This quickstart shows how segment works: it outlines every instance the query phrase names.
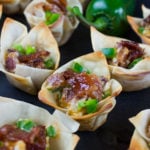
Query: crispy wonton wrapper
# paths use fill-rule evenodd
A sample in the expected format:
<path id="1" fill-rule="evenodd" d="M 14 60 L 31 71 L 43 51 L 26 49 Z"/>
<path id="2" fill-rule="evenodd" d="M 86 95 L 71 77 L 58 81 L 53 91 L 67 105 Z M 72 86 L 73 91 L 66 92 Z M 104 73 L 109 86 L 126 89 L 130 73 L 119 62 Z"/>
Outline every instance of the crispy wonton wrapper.
<path id="1" fill-rule="evenodd" d="M 58 68 L 60 58 L 60 54 L 59 52 L 57 43 L 55 39 L 46 25 L 42 23 L 36 26 L 28 33 L 27 31 L 27 27 L 20 23 L 16 21 L 9 18 L 7 18 L 4 23 L 2 30 L 1 37 L 1 51 L 0 55 L 1 61 L 0 70 L 5 73 L 8 79 L 13 85 L 22 90 L 28 93 L 32 94 L 36 94 L 37 92 L 40 88 L 43 82 L 54 70 L 46 69 L 35 68 L 20 64 L 16 64 L 16 66 L 15 73 L 11 73 L 6 70 L 5 67 L 5 57 L 6 53 L 9 48 L 12 48 L 13 44 L 20 44 L 24 46 L 31 45 L 41 49 L 49 51 L 50 53 L 51 58 L 53 59 L 55 64 L 54 69 Z"/>
<path id="2" fill-rule="evenodd" d="M 66 11 L 66 14 L 61 14 L 58 20 L 49 26 L 49 27 L 57 41 L 59 45 L 62 45 L 66 43 L 72 34 L 73 32 L 77 27 L 79 23 L 79 21 L 75 18 L 77 17 L 72 16 L 69 12 L 69 11 Z M 51 3 L 46 0 L 33 0 L 26 8 L 24 12 L 25 15 L 27 20 L 31 27 L 32 27 L 40 23 L 41 22 L 45 22 L 45 13 L 43 9 L 43 5 L 49 5 L 49 3 Z M 82 6 L 79 0 L 66 0 L 67 7 L 70 6 L 68 7 L 78 6 L 82 13 Z M 65 9 L 67 10 L 67 8 Z"/>
<path id="3" fill-rule="evenodd" d="M 73 134 L 72 133 L 72 129 L 71 131 L 62 124 L 60 120 L 53 115 L 52 115 L 46 110 L 37 106 L 35 106 L 31 104 L 8 98 L 2 97 L 0 97 L 0 127 L 6 124 L 13 124 L 20 119 L 30 119 L 37 123 L 37 124 L 46 126 L 47 127 L 51 125 L 52 125 L 55 127 L 56 131 L 57 134 L 55 138 L 50 139 L 50 146 L 52 150 L 73 150 L 77 144 L 79 140 L 79 138 L 77 135 Z M 72 122 L 70 125 L 70 129 L 72 128 L 74 131 L 78 129 L 77 123 L 74 124 L 74 123 L 73 119 Z M 70 118 L 68 118 L 68 119 L 70 123 Z M 66 125 L 68 125 L 66 119 Z"/>
<path id="4" fill-rule="evenodd" d="M 145 109 L 147 110 L 144 110 L 140 112 L 135 116 L 131 118 L 129 118 L 130 122 L 134 125 L 135 129 L 132 137 L 131 140 L 129 148 L 129 150 L 149 150 L 150 148 L 148 145 L 150 144 L 150 136 L 149 138 L 147 134 L 148 130 L 150 133 L 148 125 L 150 125 L 150 109 Z"/>
<path id="5" fill-rule="evenodd" d="M 27 5 L 31 0 L 0 0 L 0 3 L 3 4 L 4 8 L 4 12 L 7 14 L 13 14 L 18 12 L 22 12 Z"/>
<path id="6" fill-rule="evenodd" d="M 150 15 L 150 9 L 146 8 L 143 4 L 142 7 L 143 18 L 139 18 L 130 16 L 127 16 L 127 18 L 128 22 L 134 31 L 141 39 L 144 43 L 149 44 L 150 44 L 150 37 L 148 37 L 144 35 L 141 33 L 140 34 L 138 30 L 139 26 L 139 23 L 145 18 L 149 15 Z"/>
<path id="7" fill-rule="evenodd" d="M 108 80 L 107 84 L 111 90 L 111 95 L 104 99 L 99 102 L 98 106 L 98 110 L 94 113 L 92 113 L 80 116 L 76 115 L 71 115 L 67 113 L 68 111 L 67 109 L 63 108 L 58 105 L 56 100 L 52 92 L 47 89 L 47 82 L 48 78 L 43 84 L 41 90 L 38 95 L 40 100 L 48 105 L 52 106 L 54 108 L 63 112 L 80 123 L 80 130 L 86 130 L 93 131 L 97 129 L 99 127 L 106 121 L 108 114 L 114 107 L 116 103 L 115 97 L 121 92 L 122 88 L 120 84 L 115 80 L 114 79 L 110 79 L 110 75 L 108 67 L 106 60 L 104 56 L 101 52 L 94 52 L 96 53 L 91 53 L 77 58 L 67 63 L 55 71 L 54 74 L 56 73 L 60 73 L 66 70 L 71 67 L 74 62 L 76 62 L 80 63 L 83 67 L 88 68 L 88 70 L 92 73 L 96 74 L 98 77 L 103 76 Z M 56 115 L 63 120 L 64 117 L 59 113 L 57 111 Z"/>
<path id="8" fill-rule="evenodd" d="M 109 66 L 112 76 L 112 77 L 120 82 L 123 88 L 123 91 L 133 91 L 140 90 L 145 88 L 150 87 L 150 46 L 145 44 L 139 44 L 139 46 L 143 48 L 146 55 L 146 58 L 145 58 L 136 64 L 133 68 L 129 69 L 124 68 L 122 67 L 110 65 Z M 92 46 L 94 51 L 99 51 L 103 48 L 111 48 L 115 47 L 116 43 L 122 41 L 122 40 L 126 40 L 127 42 L 127 39 L 124 39 L 116 37 L 108 36 L 103 34 L 98 31 L 93 27 L 91 27 L 91 34 Z"/>

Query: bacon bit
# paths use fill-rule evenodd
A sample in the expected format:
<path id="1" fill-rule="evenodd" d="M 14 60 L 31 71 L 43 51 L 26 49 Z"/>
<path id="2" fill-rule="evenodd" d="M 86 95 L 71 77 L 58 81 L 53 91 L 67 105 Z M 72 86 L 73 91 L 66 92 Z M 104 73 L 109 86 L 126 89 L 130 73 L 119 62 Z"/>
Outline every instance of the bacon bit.
<path id="1" fill-rule="evenodd" d="M 16 142 L 20 140 L 24 141 L 26 144 L 26 149 L 29 150 L 45 150 L 46 146 L 46 131 L 44 126 L 37 126 L 32 129 L 31 132 L 27 132 L 19 129 L 17 128 L 15 127 L 17 126 L 11 125 L 4 125 L 4 126 L 0 128 L 0 141 L 9 142 Z"/>
<path id="2" fill-rule="evenodd" d="M 66 7 L 67 5 L 66 0 L 47 0 L 48 3 L 52 6 L 54 7 L 50 7 L 52 8 L 48 10 L 50 10 L 57 13 L 60 11 L 64 13 L 66 13 Z M 58 12 L 58 10 L 59 10 L 59 11 Z"/>
<path id="3" fill-rule="evenodd" d="M 8 52 L 7 56 L 6 54 L 5 64 L 5 68 L 10 72 L 14 72 L 15 67 L 16 69 L 16 64 L 19 62 L 18 57 L 19 53 L 13 50 L 14 49 L 9 49 Z"/>
<path id="4" fill-rule="evenodd" d="M 86 72 L 78 73 L 73 72 L 73 70 L 72 69 L 68 69 L 68 70 L 61 73 L 55 74 L 50 77 L 49 76 L 48 82 L 48 86 L 49 86 L 53 89 L 66 86 L 62 90 L 62 97 L 60 101 L 60 103 L 65 103 L 70 101 L 74 99 L 79 100 L 83 98 L 94 98 L 98 100 L 101 100 L 102 96 L 102 86 L 100 78 L 93 74 L 87 74 Z"/>
<path id="5" fill-rule="evenodd" d="M 127 68 L 130 63 L 135 59 L 141 57 L 143 57 L 144 53 L 144 50 L 138 45 L 139 44 L 132 41 L 122 41 L 119 43 L 117 43 L 117 49 L 119 49 L 119 51 L 117 55 L 117 59 L 118 65 L 119 66 L 126 68 Z"/>
<path id="6" fill-rule="evenodd" d="M 45 68 L 43 62 L 44 62 L 43 58 L 47 56 L 49 56 L 50 53 L 47 51 L 41 50 L 43 51 L 39 51 L 33 54 L 29 55 L 21 55 L 17 58 L 19 59 L 20 63 L 24 63 L 28 65 L 29 66 L 37 68 Z"/>

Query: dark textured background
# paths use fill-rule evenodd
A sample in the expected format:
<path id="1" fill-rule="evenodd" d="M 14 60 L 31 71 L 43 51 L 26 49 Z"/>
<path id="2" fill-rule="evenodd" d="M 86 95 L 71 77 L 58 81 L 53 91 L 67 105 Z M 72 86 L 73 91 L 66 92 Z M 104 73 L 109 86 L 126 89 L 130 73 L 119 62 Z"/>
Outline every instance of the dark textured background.
<path id="1" fill-rule="evenodd" d="M 144 109 L 150 108 L 150 88 L 148 88 L 143 90 L 134 92 L 127 92 L 121 93 L 117 98 L 117 102 L 116 106 L 113 110 L 109 115 L 106 123 L 94 132 L 76 132 L 80 136 L 80 140 L 75 150 L 127 150 L 134 128 L 127 118 L 134 116 L 140 111 Z M 89 30 L 80 24 L 73 34 L 68 43 L 61 47 L 60 48 L 61 56 L 61 60 L 60 65 L 61 65 L 74 58 L 87 53 L 92 52 L 92 50 L 90 38 L 90 34 Z M 31 103 L 45 108 L 51 112 L 53 112 L 53 109 L 40 102 L 36 96 L 32 96 L 21 91 L 12 86 L 7 80 L 4 74 L 0 72 L 0 96 L 3 96 L 13 98 Z M 146 6 L 150 8 L 150 0 L 136 0 L 136 7 L 134 16 L 138 17 L 142 17 L 141 8 L 141 4 L 145 4 Z M 130 28 L 124 37 L 135 41 L 140 43 L 140 40 Z M 9 16 L 20 21 L 26 23 L 24 16 L 19 14 L 17 15 Z M 6 15 L 3 15 L 0 25 L 1 28 Z M 120 30 L 122 29 L 117 29 Z"/>

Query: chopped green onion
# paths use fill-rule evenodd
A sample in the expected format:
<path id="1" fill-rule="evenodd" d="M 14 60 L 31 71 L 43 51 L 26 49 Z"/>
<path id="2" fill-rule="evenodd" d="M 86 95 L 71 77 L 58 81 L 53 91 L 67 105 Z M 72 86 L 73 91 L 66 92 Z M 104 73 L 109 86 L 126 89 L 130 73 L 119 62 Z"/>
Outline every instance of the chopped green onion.
<path id="1" fill-rule="evenodd" d="M 138 32 L 142 34 L 145 29 L 144 27 L 139 27 L 138 30 Z"/>
<path id="2" fill-rule="evenodd" d="M 85 107 L 86 107 L 86 105 L 85 101 L 79 101 L 78 104 L 77 108 L 78 106 L 78 110 L 80 110 Z"/>
<path id="3" fill-rule="evenodd" d="M 53 59 L 49 58 L 51 59 L 49 59 L 44 62 L 45 66 L 47 69 L 51 69 L 54 68 L 54 63 Z"/>
<path id="4" fill-rule="evenodd" d="M 25 51 L 22 45 L 18 44 L 14 44 L 16 45 L 13 45 L 13 49 L 17 50 L 20 54 L 24 54 L 25 52 Z"/>
<path id="5" fill-rule="evenodd" d="M 115 57 L 116 55 L 116 49 L 114 48 L 102 48 L 102 51 L 104 55 L 105 55 L 107 59 L 111 59 Z"/>
<path id="6" fill-rule="evenodd" d="M 56 132 L 55 128 L 51 125 L 47 128 L 46 127 L 46 132 L 47 136 L 51 137 L 55 137 L 56 136 Z"/>
<path id="7" fill-rule="evenodd" d="M 74 62 L 72 66 L 73 71 L 77 73 L 80 73 L 84 71 L 88 73 L 89 75 L 90 71 L 89 70 L 85 68 L 80 64 L 76 62 Z"/>
<path id="8" fill-rule="evenodd" d="M 21 119 L 17 121 L 16 125 L 18 128 L 27 132 L 30 132 L 32 128 L 36 125 L 32 120 L 28 119 Z"/>
<path id="9" fill-rule="evenodd" d="M 36 48 L 33 46 L 30 45 L 26 46 L 25 50 L 25 54 L 28 55 L 36 53 Z"/>
<path id="10" fill-rule="evenodd" d="M 79 101 L 78 104 L 78 110 L 83 109 L 81 108 L 85 108 L 87 113 L 90 114 L 88 113 L 92 113 L 96 112 L 98 104 L 98 101 L 95 99 L 89 99 L 85 101 Z"/>
<path id="11" fill-rule="evenodd" d="M 46 11 L 45 14 L 46 22 L 45 20 L 46 25 L 48 25 L 52 24 L 57 21 L 60 16 L 60 14 L 51 12 L 52 11 Z"/>
<path id="12" fill-rule="evenodd" d="M 83 66 L 76 62 L 75 62 L 72 67 L 73 71 L 78 72 L 76 73 L 81 73 L 83 70 Z"/>
<path id="13" fill-rule="evenodd" d="M 128 66 L 128 70 L 129 69 L 133 68 L 136 64 L 142 60 L 144 58 L 136 58 L 138 59 L 134 59 Z"/>
<path id="14" fill-rule="evenodd" d="M 104 99 L 111 95 L 111 90 L 109 89 L 105 91 L 104 90 L 102 97 L 102 99 Z"/>

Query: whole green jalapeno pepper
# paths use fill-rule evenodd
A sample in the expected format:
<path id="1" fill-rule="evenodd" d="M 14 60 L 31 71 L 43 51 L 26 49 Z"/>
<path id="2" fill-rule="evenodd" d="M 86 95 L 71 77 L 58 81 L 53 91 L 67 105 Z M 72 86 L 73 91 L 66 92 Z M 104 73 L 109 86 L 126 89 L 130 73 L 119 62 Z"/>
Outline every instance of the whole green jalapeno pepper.
<path id="1" fill-rule="evenodd" d="M 74 6 L 76 7 L 71 8 L 71 12 L 75 15 L 76 15 L 79 20 L 85 24 L 89 26 L 93 26 L 98 30 L 103 33 L 111 35 L 119 36 L 124 34 L 128 27 L 128 24 L 126 18 L 127 15 L 133 15 L 134 11 L 135 4 L 135 0 L 91 0 L 88 4 L 86 9 L 85 12 L 85 18 L 83 15 L 78 8 L 78 7 Z"/>

